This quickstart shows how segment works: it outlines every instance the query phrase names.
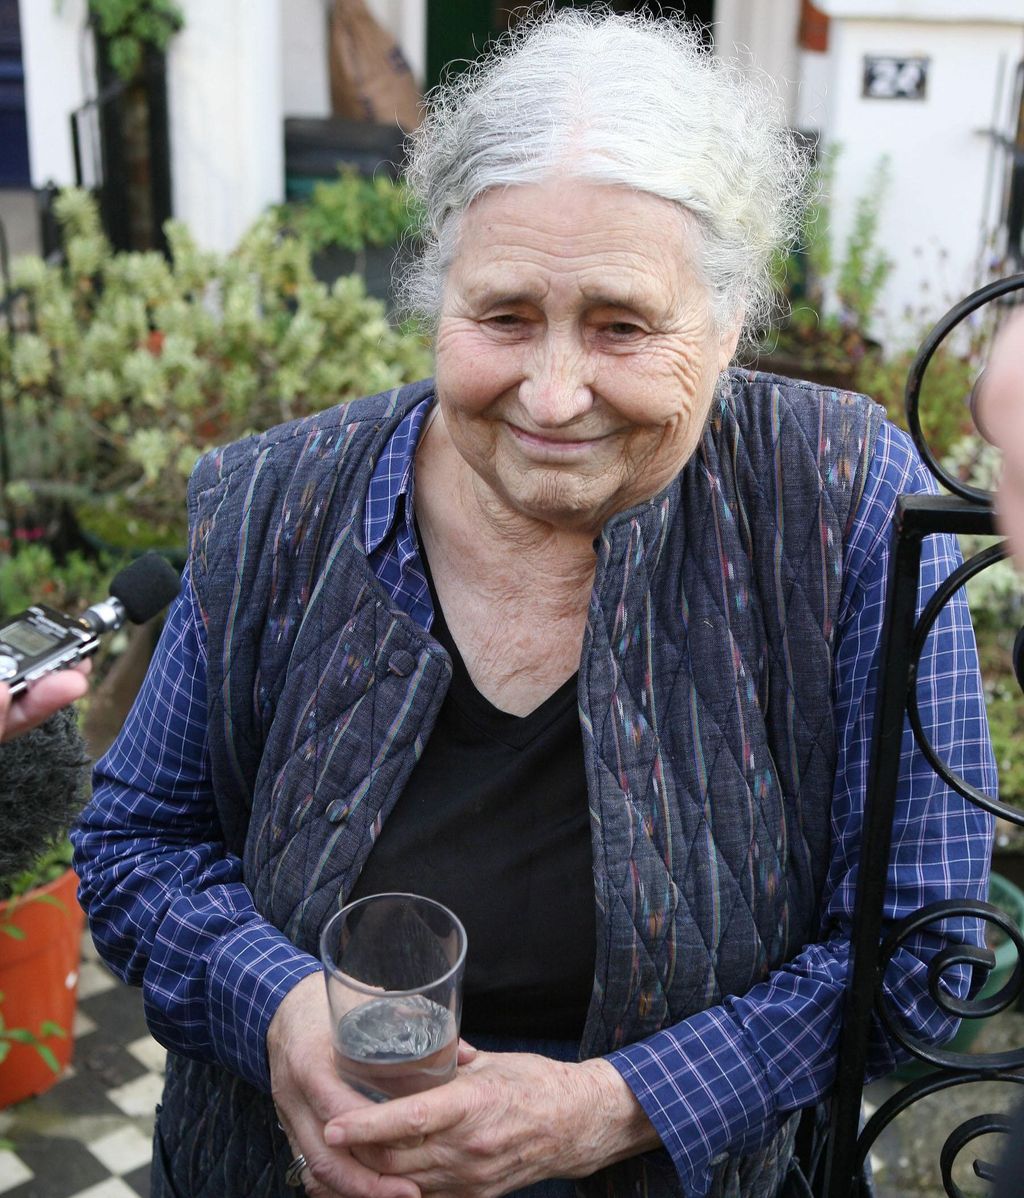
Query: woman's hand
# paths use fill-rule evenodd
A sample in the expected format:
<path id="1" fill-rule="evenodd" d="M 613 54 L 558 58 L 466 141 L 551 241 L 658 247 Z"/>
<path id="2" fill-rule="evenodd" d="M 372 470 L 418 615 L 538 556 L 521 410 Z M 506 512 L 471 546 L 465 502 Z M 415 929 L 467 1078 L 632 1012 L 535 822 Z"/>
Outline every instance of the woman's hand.
<path id="1" fill-rule="evenodd" d="M 350 1151 L 355 1159 L 380 1176 L 405 1176 L 423 1192 L 491 1198 L 547 1177 L 583 1177 L 612 1162 L 661 1145 L 656 1133 L 618 1071 L 601 1059 L 571 1065 L 528 1054 L 479 1054 L 449 1083 L 427 1092 L 379 1105 L 353 1107 L 329 1120 L 323 1134 L 327 1143 Z"/>
<path id="2" fill-rule="evenodd" d="M 322 974 L 313 974 L 300 981 L 282 1001 L 269 1026 L 267 1039 L 273 1100 L 295 1157 L 303 1155 L 308 1163 L 300 1177 L 307 1193 L 318 1198 L 420 1198 L 418 1186 L 400 1177 L 387 1176 L 355 1159 L 347 1149 L 327 1147 L 324 1140 L 324 1126 L 329 1120 L 373 1104 L 340 1081 L 333 1066 L 327 998 Z"/>

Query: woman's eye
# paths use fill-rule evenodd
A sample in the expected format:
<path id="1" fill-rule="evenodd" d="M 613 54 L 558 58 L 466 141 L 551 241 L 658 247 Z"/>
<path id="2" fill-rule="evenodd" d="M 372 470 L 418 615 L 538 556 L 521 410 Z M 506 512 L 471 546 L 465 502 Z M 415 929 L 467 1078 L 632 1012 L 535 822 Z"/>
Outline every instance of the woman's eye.
<path id="1" fill-rule="evenodd" d="M 513 313 L 501 313 L 486 318 L 484 323 L 494 328 L 505 330 L 511 330 L 519 328 L 523 323 L 523 318 L 517 314 Z"/>
<path id="2" fill-rule="evenodd" d="M 636 338 L 643 335 L 644 331 L 642 327 L 634 323 L 623 321 L 611 322 L 604 326 L 604 331 L 614 338 L 619 340 Z"/>

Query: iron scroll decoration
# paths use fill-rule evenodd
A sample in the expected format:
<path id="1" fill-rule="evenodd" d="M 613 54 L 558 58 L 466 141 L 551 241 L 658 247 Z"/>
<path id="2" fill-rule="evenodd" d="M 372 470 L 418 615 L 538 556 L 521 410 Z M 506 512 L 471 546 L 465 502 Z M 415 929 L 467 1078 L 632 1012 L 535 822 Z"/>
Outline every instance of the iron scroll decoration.
<path id="1" fill-rule="evenodd" d="M 1022 828 L 1024 812 L 978 790 L 940 758 L 921 723 L 917 693 L 918 668 L 928 635 L 946 602 L 968 581 L 1006 556 L 1005 543 L 994 544 L 972 556 L 942 582 L 917 618 L 922 543 L 926 536 L 939 533 L 994 535 L 993 494 L 957 479 L 938 461 L 923 432 L 919 409 L 922 384 L 935 351 L 966 318 L 987 304 L 1024 290 L 1024 273 L 987 284 L 950 309 L 925 338 L 910 369 L 905 392 L 908 427 L 925 465 L 949 495 L 902 495 L 894 517 L 892 557 L 879 657 L 879 683 L 867 784 L 860 871 L 854 909 L 850 968 L 844 1000 L 836 1079 L 823 1148 L 815 1152 L 809 1180 L 817 1198 L 863 1198 L 870 1193 L 864 1171 L 872 1147 L 886 1127 L 911 1106 L 932 1094 L 982 1081 L 1000 1081 L 1024 1088 L 1024 1045 L 1006 1052 L 967 1054 L 925 1044 L 906 1033 L 890 1010 L 883 986 L 887 967 L 909 937 L 944 919 L 970 916 L 998 929 L 1014 945 L 1017 960 L 1011 977 L 993 996 L 960 1000 L 943 991 L 943 977 L 952 969 L 972 967 L 987 975 L 996 958 L 988 948 L 957 946 L 936 955 L 929 965 L 928 990 L 935 1004 L 948 1015 L 968 1019 L 984 1018 L 1024 999 L 1024 935 L 1005 913 L 990 903 L 964 899 L 930 904 L 890 928 L 883 925 L 883 903 L 897 790 L 902 732 L 907 720 L 926 760 L 945 783 L 968 801 Z M 860 1127 L 870 1028 L 878 1019 L 894 1042 L 934 1070 L 904 1085 Z M 956 1158 L 981 1136 L 1008 1132 L 1010 1124 L 1004 1111 L 967 1118 L 947 1136 L 935 1169 L 948 1198 L 966 1198 L 953 1177 Z M 1024 690 L 1024 628 L 1017 635 L 1013 660 L 1017 679 Z M 995 1176 L 991 1163 L 974 1160 L 974 1174 L 985 1180 Z"/>
<path id="2" fill-rule="evenodd" d="M 991 492 L 966 484 L 946 470 L 936 458 L 923 432 L 920 420 L 920 391 L 929 363 L 942 342 L 969 316 L 991 302 L 1024 288 L 1024 274 L 1019 274 L 997 280 L 977 290 L 950 309 L 936 324 L 923 341 L 916 357 L 909 370 L 905 393 L 906 411 L 909 429 L 919 453 L 931 473 L 951 493 L 981 505 L 990 510 L 993 498 Z"/>

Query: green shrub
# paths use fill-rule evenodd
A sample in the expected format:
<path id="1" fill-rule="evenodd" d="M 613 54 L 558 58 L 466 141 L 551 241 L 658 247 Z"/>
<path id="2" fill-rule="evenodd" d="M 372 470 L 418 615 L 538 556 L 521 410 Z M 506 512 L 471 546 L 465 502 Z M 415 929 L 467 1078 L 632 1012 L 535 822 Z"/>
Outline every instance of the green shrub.
<path id="1" fill-rule="evenodd" d="M 1024 575 L 1007 559 L 982 571 L 968 582 L 967 588 L 984 682 L 991 740 L 1000 778 L 1000 798 L 1024 809 L 1024 698 L 1014 676 L 1012 654 L 1016 632 L 1024 623 Z M 992 489 L 996 484 L 1001 456 L 997 450 L 981 442 L 977 435 L 968 435 L 957 442 L 949 452 L 946 465 L 956 476 L 980 488 Z M 1001 538 L 960 537 L 964 558 L 969 558 Z"/>
<path id="2" fill-rule="evenodd" d="M 139 71 L 147 44 L 163 52 L 174 34 L 184 26 L 184 14 L 180 5 L 172 0 L 89 0 L 89 14 L 100 34 L 111 68 L 125 81 L 131 80 Z"/>
<path id="3" fill-rule="evenodd" d="M 355 252 L 370 246 L 387 246 L 396 244 L 415 231 L 418 221 L 409 193 L 404 184 L 382 174 L 367 178 L 350 169 L 343 169 L 335 181 L 315 183 L 309 201 L 285 206 L 279 212 L 281 220 L 316 251 L 335 246 Z"/>
<path id="4" fill-rule="evenodd" d="M 942 462 L 974 429 L 969 404 L 970 391 L 981 368 L 973 354 L 956 351 L 945 341 L 932 357 L 922 380 L 918 410 L 922 431 L 935 456 Z M 917 351 L 916 347 L 885 356 L 869 356 L 857 364 L 855 387 L 884 406 L 890 419 L 899 427 L 907 429 L 905 393 L 908 375 Z"/>
<path id="5" fill-rule="evenodd" d="M 40 602 L 72 614 L 80 611 L 103 595 L 112 573 L 111 563 L 104 557 L 92 558 L 74 551 L 61 562 L 57 560 L 49 548 L 41 544 L 30 544 L 21 547 L 15 555 L 0 554 L 0 614 L 10 614 L 23 610 L 33 603 Z"/>
<path id="6" fill-rule="evenodd" d="M 760 339 L 759 353 L 803 362 L 802 376 L 812 378 L 821 371 L 850 372 L 875 349 L 870 332 L 877 315 L 881 292 L 894 266 L 878 245 L 878 225 L 889 177 L 888 159 L 880 159 L 862 195 L 856 199 L 852 224 L 840 253 L 834 243 L 829 200 L 840 148 L 833 145 L 823 155 L 813 169 L 797 247 L 778 259 L 772 268 L 783 316 L 778 328 L 767 330 Z M 826 293 L 831 283 L 835 302 L 826 306 Z"/>
<path id="7" fill-rule="evenodd" d="M 18 504 L 71 502 L 85 521 L 103 525 L 104 540 L 127 528 L 130 543 L 162 546 L 183 543 L 185 480 L 202 450 L 364 394 L 385 390 L 431 373 L 431 354 L 421 336 L 392 327 L 379 300 L 369 299 L 358 276 L 342 277 L 328 288 L 313 277 L 308 243 L 281 229 L 273 213 L 258 220 L 232 254 L 202 252 L 182 224 L 171 221 L 166 228 L 171 261 L 156 253 L 113 253 L 102 233 L 94 201 L 84 192 L 69 189 L 58 198 L 55 211 L 64 235 L 65 259 L 56 265 L 29 256 L 14 263 L 16 336 L 7 328 L 0 337 L 0 396 L 5 407 L 13 477 L 7 499 Z"/>

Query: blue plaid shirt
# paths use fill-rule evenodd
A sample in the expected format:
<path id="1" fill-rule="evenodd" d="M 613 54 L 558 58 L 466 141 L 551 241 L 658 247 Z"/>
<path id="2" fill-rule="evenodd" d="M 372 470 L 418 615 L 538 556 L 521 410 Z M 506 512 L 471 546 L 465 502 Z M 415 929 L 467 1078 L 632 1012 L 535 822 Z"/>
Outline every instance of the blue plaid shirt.
<path id="1" fill-rule="evenodd" d="M 149 675 L 118 739 L 95 769 L 95 796 L 75 834 L 76 860 L 94 938 L 105 959 L 126 982 L 142 986 L 149 1025 L 162 1044 L 184 1055 L 214 1060 L 269 1091 L 265 1032 L 281 999 L 298 980 L 321 967 L 257 914 L 242 878 L 242 863 L 220 844 L 207 753 L 206 661 L 203 629 L 187 569 L 180 596 L 171 608 Z M 831 812 L 832 856 L 822 899 L 822 938 L 751 990 L 609 1056 L 658 1130 L 688 1192 L 700 1194 L 711 1161 L 791 1112 L 821 1099 L 832 1085 L 840 1005 L 846 974 L 885 594 L 893 510 L 899 494 L 935 489 L 908 438 L 889 425 L 882 428 L 861 501 L 844 548 L 844 586 L 835 660 L 835 713 L 839 751 Z M 991 842 L 991 821 L 940 782 L 906 729 L 885 916 L 893 921 L 940 897 L 985 897 Z M 941 758 L 989 794 L 997 793 L 973 634 L 963 593 L 945 607 L 921 659 L 921 717 Z M 399 606 L 429 630 L 433 612 L 413 524 L 413 460 L 430 401 L 423 402 L 399 424 L 371 479 L 365 512 L 365 544 L 376 573 Z M 928 1001 L 911 943 L 908 967 L 891 987 L 890 998 L 911 1029 L 925 1037 L 949 1032 L 948 1020 Z M 952 537 L 932 536 L 924 546 L 921 604 L 960 560 Z M 891 1049 L 879 1034 L 872 1045 L 872 1065 L 878 1073 L 892 1067 Z"/>

